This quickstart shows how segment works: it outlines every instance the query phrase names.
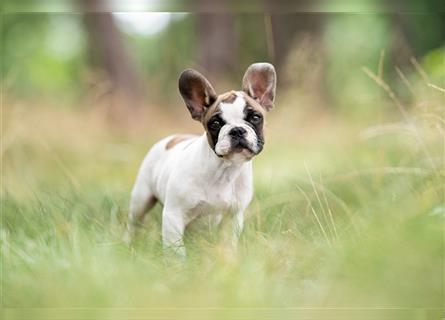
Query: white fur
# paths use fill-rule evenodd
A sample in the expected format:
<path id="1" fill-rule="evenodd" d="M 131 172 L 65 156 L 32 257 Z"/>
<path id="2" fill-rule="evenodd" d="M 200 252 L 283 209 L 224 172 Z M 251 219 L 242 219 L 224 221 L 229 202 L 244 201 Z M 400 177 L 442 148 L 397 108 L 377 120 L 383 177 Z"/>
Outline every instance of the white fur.
<path id="1" fill-rule="evenodd" d="M 228 215 L 232 218 L 234 243 L 243 227 L 244 211 L 252 199 L 252 166 L 251 161 L 242 161 L 236 157 L 232 160 L 219 158 L 210 147 L 205 134 L 179 143 L 171 149 L 166 149 L 166 144 L 171 140 L 172 136 L 166 138 L 155 144 L 146 156 L 142 164 L 132 192 L 130 207 L 130 226 L 144 215 L 147 208 L 148 199 L 153 196 L 164 205 L 162 216 L 162 234 L 164 247 L 172 247 L 181 255 L 186 255 L 182 240 L 185 227 L 198 216 L 205 214 L 214 218 L 215 224 L 219 223 L 224 215 Z"/>

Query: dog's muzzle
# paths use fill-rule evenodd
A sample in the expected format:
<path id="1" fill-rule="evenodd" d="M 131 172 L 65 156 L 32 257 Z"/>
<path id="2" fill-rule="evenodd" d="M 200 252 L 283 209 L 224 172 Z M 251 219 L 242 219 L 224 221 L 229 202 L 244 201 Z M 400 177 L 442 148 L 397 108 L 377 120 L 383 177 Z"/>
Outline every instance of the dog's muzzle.
<path id="1" fill-rule="evenodd" d="M 253 129 L 246 126 L 234 126 L 225 130 L 221 130 L 219 139 L 216 145 L 214 150 L 217 156 L 226 158 L 230 159 L 234 157 L 241 158 L 248 160 L 259 153 L 262 149 L 263 143 L 262 139 L 258 139 Z"/>
<path id="2" fill-rule="evenodd" d="M 246 150 L 248 154 L 250 152 L 252 156 L 257 153 L 253 150 L 253 149 L 250 143 L 246 140 L 247 131 L 245 128 L 241 127 L 235 127 L 230 130 L 228 134 L 230 137 L 231 144 L 231 148 L 233 152 L 241 152 L 245 153 Z"/>

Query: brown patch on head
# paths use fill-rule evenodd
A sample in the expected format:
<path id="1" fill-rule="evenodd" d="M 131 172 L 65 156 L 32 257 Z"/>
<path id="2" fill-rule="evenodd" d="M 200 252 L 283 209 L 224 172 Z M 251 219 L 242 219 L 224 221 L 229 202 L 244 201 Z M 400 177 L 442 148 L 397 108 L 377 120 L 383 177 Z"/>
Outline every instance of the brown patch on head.
<path id="1" fill-rule="evenodd" d="M 220 111 L 219 106 L 222 103 L 232 103 L 236 100 L 237 96 L 237 92 L 233 90 L 232 90 L 219 95 L 211 106 L 210 106 L 202 119 L 202 123 L 207 133 L 207 137 L 209 144 L 213 149 L 215 145 L 217 137 L 216 136 L 212 138 L 212 137 L 207 126 L 208 123 L 211 118 Z"/>
<path id="2" fill-rule="evenodd" d="M 246 106 L 251 108 L 258 112 L 264 116 L 266 115 L 265 109 L 254 99 L 244 92 L 241 92 L 241 93 L 243 97 L 246 101 Z"/>
<path id="3" fill-rule="evenodd" d="M 233 103 L 236 99 L 237 98 L 236 91 L 232 91 L 234 90 L 227 92 L 219 96 L 218 98 L 221 97 L 221 101 L 219 102 L 226 103 Z"/>
<path id="4" fill-rule="evenodd" d="M 232 90 L 219 95 L 216 99 L 214 103 L 211 105 L 206 113 L 203 118 L 202 121 L 203 124 L 206 124 L 209 119 L 216 113 L 219 111 L 219 107 L 220 103 L 232 103 L 236 100 L 237 96 L 236 94 L 237 92 Z"/>
<path id="5" fill-rule="evenodd" d="M 242 91 L 242 95 L 246 102 L 246 107 L 244 111 L 246 116 L 246 120 L 249 121 L 249 116 L 254 112 L 261 114 L 263 119 L 261 123 L 255 124 L 250 123 L 250 124 L 253 128 L 254 129 L 257 136 L 258 142 L 259 147 L 260 145 L 260 151 L 262 150 L 264 143 L 264 125 L 266 122 L 266 109 L 262 106 L 260 104 L 256 99 L 254 99 L 246 93 Z"/>
<path id="6" fill-rule="evenodd" d="M 196 137 L 196 135 L 189 135 L 186 134 L 182 135 L 177 135 L 171 138 L 167 143 L 165 147 L 166 150 L 168 150 L 172 148 L 181 142 Z"/>

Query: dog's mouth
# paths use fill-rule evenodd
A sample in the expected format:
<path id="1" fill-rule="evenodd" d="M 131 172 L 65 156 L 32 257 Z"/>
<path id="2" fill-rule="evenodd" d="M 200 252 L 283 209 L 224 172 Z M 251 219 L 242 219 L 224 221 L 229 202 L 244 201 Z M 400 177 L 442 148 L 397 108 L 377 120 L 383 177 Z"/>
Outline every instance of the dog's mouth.
<path id="1" fill-rule="evenodd" d="M 241 137 L 240 138 L 236 137 L 232 137 L 229 141 L 224 141 L 219 147 L 214 149 L 215 154 L 219 157 L 225 159 L 230 160 L 235 159 L 243 159 L 247 161 L 249 160 L 261 152 L 263 143 L 262 141 L 258 141 L 256 146 L 248 142 L 245 138 Z"/>
<path id="2" fill-rule="evenodd" d="M 241 156 L 247 160 L 250 160 L 254 155 L 255 157 L 256 153 L 253 149 L 252 147 L 246 140 L 242 139 L 232 139 L 231 144 L 230 152 L 226 155 L 226 157 L 231 158 L 236 155 L 237 155 Z"/>
<path id="3" fill-rule="evenodd" d="M 238 141 L 240 142 L 232 143 L 232 153 L 238 153 L 254 155 L 255 153 L 252 149 L 249 144 L 244 141 Z"/>
<path id="4" fill-rule="evenodd" d="M 223 158 L 229 158 L 234 155 L 236 154 L 244 156 L 244 157 L 249 159 L 256 155 L 256 154 L 250 147 L 246 147 L 239 146 L 232 148 L 228 153 L 224 154 L 219 154 L 215 152 L 218 157 Z"/>

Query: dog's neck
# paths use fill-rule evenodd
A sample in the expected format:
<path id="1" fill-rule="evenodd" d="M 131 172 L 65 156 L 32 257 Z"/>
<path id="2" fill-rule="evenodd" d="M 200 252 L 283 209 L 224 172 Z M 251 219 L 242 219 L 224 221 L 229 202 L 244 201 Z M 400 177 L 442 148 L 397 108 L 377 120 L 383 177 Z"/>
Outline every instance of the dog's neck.
<path id="1" fill-rule="evenodd" d="M 242 161 L 237 159 L 230 160 L 222 158 L 217 156 L 210 146 L 207 139 L 206 132 L 198 139 L 200 145 L 200 149 L 201 155 L 198 159 L 203 159 L 204 164 L 202 162 L 200 173 L 207 179 L 209 183 L 220 184 L 229 183 L 235 180 L 240 174 L 243 169 L 250 165 L 250 160 L 246 161 Z"/>

